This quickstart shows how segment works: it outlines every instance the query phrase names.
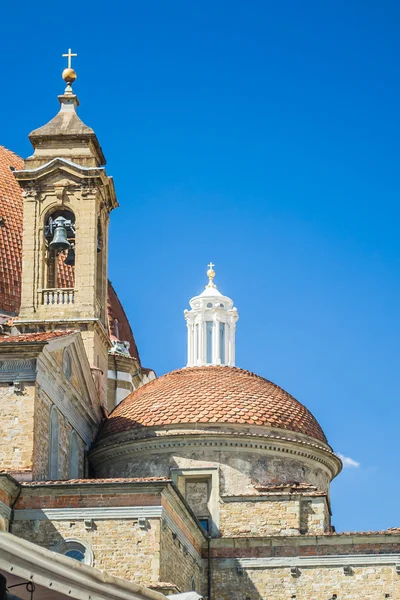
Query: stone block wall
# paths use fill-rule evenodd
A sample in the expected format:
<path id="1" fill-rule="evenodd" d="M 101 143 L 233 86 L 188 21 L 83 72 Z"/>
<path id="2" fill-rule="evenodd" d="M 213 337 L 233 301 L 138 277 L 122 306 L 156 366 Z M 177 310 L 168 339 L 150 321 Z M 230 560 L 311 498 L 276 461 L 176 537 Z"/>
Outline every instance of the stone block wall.
<path id="1" fill-rule="evenodd" d="M 35 393 L 35 384 L 32 382 L 22 383 L 20 389 L 11 382 L 2 382 L 0 385 L 0 428 L 1 432 L 0 441 L 0 471 L 17 472 L 29 471 L 32 469 L 34 448 L 33 431 L 34 415 Z"/>
<path id="2" fill-rule="evenodd" d="M 183 591 L 190 591 L 194 585 L 198 591 L 205 588 L 202 555 L 204 536 L 198 525 L 169 482 L 145 485 L 141 482 L 116 480 L 112 482 L 88 480 L 81 483 L 39 484 L 21 484 L 22 491 L 17 503 L 11 533 L 52 550 L 59 544 L 69 540 L 79 541 L 93 553 L 93 566 L 110 574 L 146 585 L 166 582 Z M 94 520 L 88 526 L 88 519 Z"/>
<path id="3" fill-rule="evenodd" d="M 200 565 L 198 560 L 189 552 L 187 547 L 169 527 L 164 525 L 162 529 L 161 536 L 160 573 L 160 581 L 173 583 L 182 591 L 189 591 L 193 589 L 200 593 L 206 593 L 205 589 L 204 572 Z"/>
<path id="4" fill-rule="evenodd" d="M 400 530 L 389 531 L 375 534 L 371 533 L 291 536 L 255 538 L 237 538 L 213 540 L 211 549 L 212 563 L 212 580 L 213 598 L 220 600 L 267 600 L 271 598 L 278 600 L 331 600 L 334 594 L 341 600 L 390 598 L 400 600 L 400 574 L 398 570 L 400 551 Z"/>
<path id="5" fill-rule="evenodd" d="M 220 600 L 266 600 L 270 598 L 277 600 L 330 600 L 336 593 L 338 600 L 379 600 L 385 598 L 400 600 L 400 576 L 396 573 L 395 566 L 377 566 L 367 566 L 353 567 L 351 575 L 345 575 L 342 567 L 319 567 L 302 569 L 298 577 L 291 576 L 289 568 L 263 569 L 245 569 L 243 574 L 238 574 L 237 569 L 214 569 L 212 582 L 213 598 Z"/>
<path id="6" fill-rule="evenodd" d="M 58 543 L 72 539 L 77 540 L 89 546 L 93 552 L 93 566 L 112 575 L 143 584 L 159 581 L 160 527 L 159 519 L 148 519 L 147 530 L 142 530 L 134 519 L 102 519 L 96 520 L 93 529 L 86 530 L 83 519 L 67 520 L 16 521 L 13 525 L 12 533 L 20 537 L 52 550 Z"/>
<path id="7" fill-rule="evenodd" d="M 8 531 L 9 527 L 9 523 L 12 511 L 13 504 L 18 494 L 19 486 L 17 482 L 11 477 L 5 474 L 0 474 L 0 531 Z"/>
<path id="8" fill-rule="evenodd" d="M 329 511 L 327 507 L 326 495 L 314 496 L 296 494 L 271 493 L 266 495 L 223 498 L 220 507 L 220 534 L 224 537 L 240 537 L 278 535 L 297 535 L 301 533 L 326 533 L 329 529 Z"/>

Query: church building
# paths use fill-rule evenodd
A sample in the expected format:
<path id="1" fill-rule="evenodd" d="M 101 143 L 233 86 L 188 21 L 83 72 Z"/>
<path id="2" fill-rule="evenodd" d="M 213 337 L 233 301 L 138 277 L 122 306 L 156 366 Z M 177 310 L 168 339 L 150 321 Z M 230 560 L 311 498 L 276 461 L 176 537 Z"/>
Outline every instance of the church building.
<path id="1" fill-rule="evenodd" d="M 107 173 L 105 156 L 96 135 L 78 116 L 79 101 L 72 88 L 76 77 L 68 51 L 68 66 L 63 73 L 66 89 L 59 97 L 60 110 L 52 120 L 28 134 L 34 152 L 24 160 L 0 145 L 0 600 L 14 595 L 31 600 L 70 597 L 80 600 L 121 599 L 161 600 L 167 596 L 190 600 L 309 600 L 400 599 L 400 527 L 384 531 L 337 533 L 331 523 L 330 484 L 343 467 L 319 424 L 307 408 L 275 383 L 235 365 L 235 334 L 239 315 L 232 299 L 217 288 L 214 265 L 210 262 L 202 291 L 190 299 L 181 324 L 187 327 L 187 365 L 159 377 L 142 363 L 129 321 L 108 276 L 108 224 L 118 204 L 112 177 Z"/>

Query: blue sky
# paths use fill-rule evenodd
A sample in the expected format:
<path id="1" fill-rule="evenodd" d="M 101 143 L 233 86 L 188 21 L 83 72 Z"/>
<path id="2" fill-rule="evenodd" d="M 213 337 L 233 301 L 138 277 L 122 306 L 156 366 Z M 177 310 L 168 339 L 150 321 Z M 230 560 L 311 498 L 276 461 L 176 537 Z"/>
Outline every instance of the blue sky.
<path id="1" fill-rule="evenodd" d="M 234 299 L 240 315 L 237 331 L 237 365 L 273 380 L 305 404 L 320 421 L 334 449 L 360 463 L 360 467 L 346 468 L 332 485 L 333 522 L 338 530 L 373 530 L 400 525 L 397 498 L 400 488 L 398 473 L 400 292 L 399 179 L 400 146 L 399 3 L 387 1 L 222 1 L 153 0 L 109 3 L 89 0 L 76 4 L 45 2 L 2 5 L 2 92 L 0 96 L 0 142 L 25 157 L 31 152 L 27 133 L 48 121 L 58 110 L 57 94 L 63 91 L 61 54 L 70 47 L 79 54 L 74 64 L 79 76 L 74 88 L 80 99 L 80 117 L 95 129 L 106 156 L 108 173 L 114 176 L 120 208 L 112 214 L 109 273 L 130 318 L 144 364 L 162 374 L 186 364 L 186 331 L 183 314 L 190 297 L 203 290 L 207 262 L 215 262 L 219 289 Z"/>

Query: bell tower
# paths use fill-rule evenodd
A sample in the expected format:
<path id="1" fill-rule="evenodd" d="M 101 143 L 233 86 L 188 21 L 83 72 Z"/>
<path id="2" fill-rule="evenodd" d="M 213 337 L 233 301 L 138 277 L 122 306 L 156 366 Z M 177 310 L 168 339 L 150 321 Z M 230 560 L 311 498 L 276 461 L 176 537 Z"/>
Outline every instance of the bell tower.
<path id="1" fill-rule="evenodd" d="M 235 366 L 235 332 L 238 315 L 237 309 L 233 307 L 233 301 L 219 292 L 213 280 L 215 276 L 214 265 L 210 262 L 207 274 L 209 281 L 202 293 L 190 300 L 191 310 L 184 312 L 188 330 L 188 367 L 211 365 Z"/>
<path id="2" fill-rule="evenodd" d="M 106 399 L 107 353 L 110 346 L 107 321 L 107 271 L 109 214 L 118 205 L 112 178 L 107 176 L 104 166 L 106 162 L 101 147 L 93 130 L 82 122 L 77 114 L 78 100 L 71 87 L 77 76 L 71 65 L 71 58 L 76 55 L 68 51 L 68 66 L 63 72 L 63 79 L 67 85 L 63 94 L 59 96 L 60 110 L 52 120 L 29 135 L 34 151 L 25 161 L 24 170 L 13 172 L 23 190 L 24 209 L 22 288 L 20 315 L 16 323 L 21 332 L 64 328 L 81 330 L 90 365 L 97 374 L 99 392 L 102 398 Z"/>

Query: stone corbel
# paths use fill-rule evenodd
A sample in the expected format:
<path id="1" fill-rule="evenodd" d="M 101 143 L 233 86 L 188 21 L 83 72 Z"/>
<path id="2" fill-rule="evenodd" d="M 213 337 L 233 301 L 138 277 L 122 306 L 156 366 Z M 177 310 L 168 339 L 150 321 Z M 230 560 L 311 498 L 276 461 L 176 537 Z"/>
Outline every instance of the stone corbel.
<path id="1" fill-rule="evenodd" d="M 96 193 L 96 188 L 89 185 L 82 185 L 81 189 L 81 193 L 82 197 L 86 197 L 95 195 Z"/>
<path id="2" fill-rule="evenodd" d="M 22 197 L 27 200 L 30 201 L 35 201 L 38 194 L 38 191 L 34 189 L 27 189 L 22 192 Z"/>

